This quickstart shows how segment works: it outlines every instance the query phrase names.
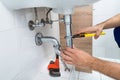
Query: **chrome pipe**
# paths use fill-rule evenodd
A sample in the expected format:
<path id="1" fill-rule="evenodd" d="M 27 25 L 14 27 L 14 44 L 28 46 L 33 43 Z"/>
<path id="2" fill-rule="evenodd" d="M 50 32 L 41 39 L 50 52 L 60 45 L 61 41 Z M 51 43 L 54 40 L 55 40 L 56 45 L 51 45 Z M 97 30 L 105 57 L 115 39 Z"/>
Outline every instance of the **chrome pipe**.
<path id="1" fill-rule="evenodd" d="M 60 46 L 59 42 L 56 38 L 49 36 L 43 36 L 42 33 L 37 33 L 35 37 L 36 46 L 37 44 L 38 46 L 42 45 L 43 42 L 47 42 L 48 43 L 49 42 L 53 44 L 53 48 L 54 48 L 56 54 L 60 55 Z"/>
<path id="2" fill-rule="evenodd" d="M 65 36 L 66 40 L 66 44 L 67 46 L 72 48 L 73 46 L 73 42 L 71 37 L 72 35 L 71 23 L 72 25 L 71 16 L 72 15 L 67 14 L 69 15 L 64 15 L 64 21 L 66 29 L 66 38 Z"/>

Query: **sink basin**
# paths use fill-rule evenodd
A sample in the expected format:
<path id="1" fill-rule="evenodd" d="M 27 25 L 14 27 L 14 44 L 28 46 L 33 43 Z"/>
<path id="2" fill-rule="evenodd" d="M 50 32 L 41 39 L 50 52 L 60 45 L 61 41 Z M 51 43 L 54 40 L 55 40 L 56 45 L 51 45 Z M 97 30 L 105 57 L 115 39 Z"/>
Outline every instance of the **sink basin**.
<path id="1" fill-rule="evenodd" d="M 13 9 L 20 9 L 25 8 L 40 7 L 49 7 L 54 9 L 52 10 L 58 13 L 60 13 L 65 12 L 63 13 L 67 12 L 70 13 L 74 7 L 83 6 L 95 3 L 96 2 L 100 0 L 1 0 L 8 8 Z"/>

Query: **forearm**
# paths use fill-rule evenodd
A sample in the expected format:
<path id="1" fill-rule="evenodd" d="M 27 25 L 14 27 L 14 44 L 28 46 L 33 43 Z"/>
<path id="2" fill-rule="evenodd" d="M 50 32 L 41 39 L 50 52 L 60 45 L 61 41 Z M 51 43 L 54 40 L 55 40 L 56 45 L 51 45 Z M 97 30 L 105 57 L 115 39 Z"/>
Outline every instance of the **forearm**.
<path id="1" fill-rule="evenodd" d="M 112 62 L 110 62 L 102 60 L 95 58 L 95 59 L 92 65 L 92 69 L 100 72 L 106 75 L 116 79 L 119 80 L 120 80 L 120 64 Z"/>
<path id="2" fill-rule="evenodd" d="M 115 16 L 114 16 L 111 18 L 97 25 L 103 25 L 100 27 L 104 27 L 102 28 L 104 29 L 114 28 L 120 26 L 120 14 L 119 14 Z"/>

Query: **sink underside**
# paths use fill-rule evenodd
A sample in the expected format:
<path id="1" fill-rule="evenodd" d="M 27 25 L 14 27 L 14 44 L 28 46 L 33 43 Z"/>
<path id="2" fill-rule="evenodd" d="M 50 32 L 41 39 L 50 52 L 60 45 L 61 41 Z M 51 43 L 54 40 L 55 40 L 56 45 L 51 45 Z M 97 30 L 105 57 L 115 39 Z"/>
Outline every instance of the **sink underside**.
<path id="1" fill-rule="evenodd" d="M 15 9 L 31 8 L 34 7 L 47 7 L 57 9 L 61 9 L 59 10 L 63 9 L 66 10 L 67 9 L 71 9 L 75 7 L 88 5 L 91 4 L 95 3 L 96 2 L 100 0 L 1 0 L 7 7 L 14 10 Z"/>

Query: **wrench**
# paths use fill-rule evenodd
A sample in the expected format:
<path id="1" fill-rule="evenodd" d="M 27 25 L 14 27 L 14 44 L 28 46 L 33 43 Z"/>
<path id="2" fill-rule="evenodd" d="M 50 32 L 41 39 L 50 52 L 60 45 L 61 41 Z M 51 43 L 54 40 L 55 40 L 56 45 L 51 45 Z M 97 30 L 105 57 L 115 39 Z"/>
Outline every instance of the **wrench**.
<path id="1" fill-rule="evenodd" d="M 59 52 L 63 50 L 62 49 L 57 52 L 60 54 L 58 54 L 61 58 L 61 60 L 65 68 L 65 71 L 69 71 L 70 73 L 70 70 L 65 62 L 64 62 L 60 53 L 62 52 Z"/>

